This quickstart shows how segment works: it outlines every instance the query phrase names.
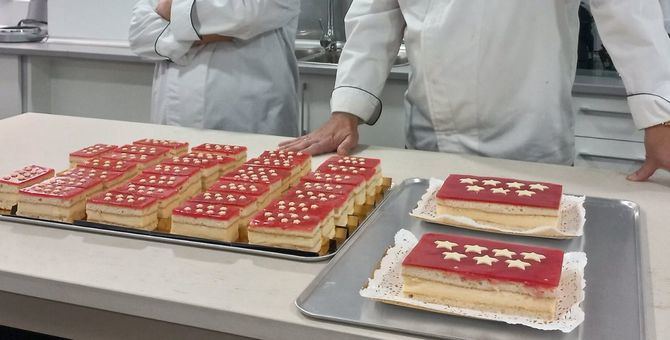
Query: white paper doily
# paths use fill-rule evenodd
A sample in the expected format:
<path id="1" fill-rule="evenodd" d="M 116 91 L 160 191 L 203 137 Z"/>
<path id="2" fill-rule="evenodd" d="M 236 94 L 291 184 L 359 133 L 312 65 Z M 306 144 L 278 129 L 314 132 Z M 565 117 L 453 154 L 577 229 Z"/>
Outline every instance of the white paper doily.
<path id="1" fill-rule="evenodd" d="M 522 325 L 542 330 L 558 330 L 568 333 L 578 327 L 584 320 L 584 313 L 579 304 L 584 300 L 584 289 L 586 284 L 584 278 L 584 271 L 587 261 L 586 254 L 582 252 L 571 252 L 564 255 L 563 269 L 559 287 L 557 318 L 551 321 L 540 320 L 527 317 L 480 311 L 424 302 L 407 297 L 402 294 L 401 264 L 405 257 L 419 241 L 409 230 L 401 229 L 395 236 L 395 245 L 389 249 L 365 287 L 360 292 L 360 296 L 382 302 L 442 313 Z"/>
<path id="2" fill-rule="evenodd" d="M 586 214 L 583 205 L 585 198 L 584 196 L 563 195 L 559 210 L 560 214 L 558 227 L 546 226 L 535 227 L 530 229 L 517 229 L 502 225 L 488 224 L 482 224 L 468 217 L 451 215 L 436 215 L 436 194 L 443 184 L 443 180 L 431 178 L 429 186 L 426 192 L 421 198 L 417 206 L 409 215 L 430 222 L 475 230 L 524 236 L 528 236 L 563 239 L 577 237 L 583 235 L 583 227 L 586 220 Z"/>

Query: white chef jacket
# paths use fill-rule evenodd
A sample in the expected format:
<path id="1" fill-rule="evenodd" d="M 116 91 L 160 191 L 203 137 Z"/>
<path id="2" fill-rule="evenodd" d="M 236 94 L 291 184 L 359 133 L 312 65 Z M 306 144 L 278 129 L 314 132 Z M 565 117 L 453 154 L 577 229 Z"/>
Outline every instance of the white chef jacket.
<path id="1" fill-rule="evenodd" d="M 406 95 L 408 148 L 470 153 L 478 155 L 566 164 L 572 164 L 574 156 L 574 113 L 571 94 L 576 69 L 579 22 L 577 0 L 439 0 L 354 0 L 346 18 L 347 41 L 340 60 L 335 88 L 331 100 L 331 111 L 350 112 L 371 125 L 379 118 L 382 106 L 379 97 L 395 56 L 404 37 L 410 63 L 409 87 Z M 628 101 L 636 126 L 641 129 L 670 120 L 670 40 L 665 32 L 658 0 L 591 0 L 591 8 L 602 38 L 620 73 L 628 93 Z"/>
<path id="2" fill-rule="evenodd" d="M 298 0 L 250 0 L 246 1 L 230 0 L 173 0 L 171 11 L 171 21 L 166 21 L 155 12 L 158 0 L 139 0 L 134 7 L 129 32 L 129 38 L 132 51 L 143 57 L 158 61 L 155 69 L 152 93 L 151 120 L 156 123 L 203 128 L 294 136 L 298 134 L 298 100 L 297 96 L 298 76 L 297 62 L 294 55 L 294 48 L 300 4 Z M 215 34 L 233 37 L 233 42 L 220 42 L 194 47 L 201 35 Z"/>

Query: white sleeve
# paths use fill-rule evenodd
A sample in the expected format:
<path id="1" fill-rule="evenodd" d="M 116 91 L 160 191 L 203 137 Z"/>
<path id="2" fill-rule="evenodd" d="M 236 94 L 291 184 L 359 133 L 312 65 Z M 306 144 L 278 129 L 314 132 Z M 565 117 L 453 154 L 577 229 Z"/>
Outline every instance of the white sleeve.
<path id="1" fill-rule="evenodd" d="M 131 50 L 136 54 L 142 57 L 153 60 L 169 60 L 179 64 L 183 64 L 187 63 L 187 54 L 191 49 L 195 41 L 200 40 L 197 35 L 179 38 L 175 35 L 174 28 L 172 23 L 163 19 L 155 10 L 157 4 L 157 0 L 140 0 L 134 6 L 131 19 L 129 31 L 129 39 Z"/>
<path id="2" fill-rule="evenodd" d="M 641 129 L 656 125 L 670 120 L 670 40 L 664 28 L 663 18 L 660 5 L 658 0 L 591 0 L 591 10 L 597 25 L 601 38 L 622 78 L 628 94 L 628 102 L 637 128 Z"/>
<path id="3" fill-rule="evenodd" d="M 172 20 L 177 39 L 187 39 L 197 36 L 214 34 L 228 36 L 243 40 L 247 40 L 266 32 L 278 29 L 282 27 L 299 15 L 300 9 L 300 0 L 202 0 L 198 1 L 192 0 L 173 0 L 172 7 Z"/>
<path id="4" fill-rule="evenodd" d="M 374 124 L 381 114 L 382 104 L 379 98 L 384 87 L 387 78 L 402 41 L 404 29 L 406 25 L 397 0 L 355 0 L 352 4 L 345 18 L 347 40 L 339 61 L 336 83 L 331 98 L 331 112 L 347 112 L 355 115 L 368 124 Z"/>

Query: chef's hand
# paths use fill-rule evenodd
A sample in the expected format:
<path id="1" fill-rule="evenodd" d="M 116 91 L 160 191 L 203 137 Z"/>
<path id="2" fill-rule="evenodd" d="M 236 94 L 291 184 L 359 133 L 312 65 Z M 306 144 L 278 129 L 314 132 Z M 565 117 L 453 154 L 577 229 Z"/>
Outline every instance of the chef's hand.
<path id="1" fill-rule="evenodd" d="M 359 137 L 358 132 L 359 119 L 357 116 L 343 112 L 334 112 L 326 123 L 314 131 L 304 136 L 288 141 L 279 144 L 280 150 L 295 151 L 301 151 L 313 155 L 317 155 L 334 151 L 341 155 L 347 155 L 357 146 Z"/>
<path id="2" fill-rule="evenodd" d="M 670 127 L 662 125 L 657 125 L 645 129 L 645 140 L 646 158 L 644 163 L 639 170 L 634 173 L 629 175 L 626 179 L 633 181 L 645 181 L 655 173 L 659 169 L 670 170 Z"/>
<path id="3" fill-rule="evenodd" d="M 170 21 L 171 17 L 171 12 L 172 0 L 159 0 L 159 2 L 157 6 L 156 11 L 162 18 L 168 21 Z"/>

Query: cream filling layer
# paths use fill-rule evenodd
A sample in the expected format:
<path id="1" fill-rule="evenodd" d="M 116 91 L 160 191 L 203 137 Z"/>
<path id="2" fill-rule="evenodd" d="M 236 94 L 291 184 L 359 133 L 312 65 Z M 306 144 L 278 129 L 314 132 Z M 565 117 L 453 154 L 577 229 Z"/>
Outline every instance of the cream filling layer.
<path id="1" fill-rule="evenodd" d="M 18 194 L 14 193 L 0 192 L 0 209 L 7 210 L 11 210 L 12 207 L 17 204 L 18 200 Z"/>
<path id="2" fill-rule="evenodd" d="M 27 202 L 19 202 L 17 214 L 23 216 L 48 219 L 55 218 L 59 220 L 65 220 L 70 221 L 85 218 L 85 211 L 86 203 L 83 199 L 78 202 L 68 207 L 41 203 Z"/>
<path id="3" fill-rule="evenodd" d="M 488 223 L 488 222 L 504 226 L 522 228 L 526 229 L 541 226 L 546 226 L 557 227 L 559 218 L 555 216 L 529 215 L 510 215 L 499 213 L 494 213 L 473 209 L 455 208 L 438 204 L 437 207 L 437 214 L 439 215 L 448 214 L 446 215 L 463 216 L 468 217 L 478 222 Z"/>
<path id="4" fill-rule="evenodd" d="M 414 298 L 422 301 L 464 308 L 497 312 L 536 317 L 547 320 L 555 319 L 557 298 L 538 298 L 523 294 L 501 291 L 489 291 L 455 286 L 403 275 L 403 293 Z"/>
<path id="5" fill-rule="evenodd" d="M 318 252 L 321 248 L 322 238 L 320 234 L 317 234 L 312 237 L 302 237 L 286 235 L 282 235 L 262 233 L 249 230 L 248 235 L 249 243 L 277 247 L 295 249 Z"/>
<path id="6" fill-rule="evenodd" d="M 169 233 L 217 240 L 228 242 L 233 242 L 237 240 L 238 236 L 238 228 L 234 227 L 229 228 L 211 227 L 200 224 L 193 224 L 181 222 L 173 222 Z"/>
<path id="7" fill-rule="evenodd" d="M 87 210 L 87 220 L 91 222 L 123 226 L 146 230 L 154 230 L 157 226 L 158 221 L 156 213 L 143 216 L 129 216 L 116 214 L 94 210 Z"/>
<path id="8" fill-rule="evenodd" d="M 196 218 L 188 216 L 178 215 L 173 215 L 172 219 L 174 224 L 185 224 L 197 226 L 201 226 L 210 228 L 215 229 L 223 229 L 232 228 L 237 229 L 237 225 L 240 219 L 239 220 L 239 216 L 229 220 L 222 220 L 207 218 Z"/>
<path id="9" fill-rule="evenodd" d="M 506 204 L 460 200 L 453 200 L 437 199 L 437 204 L 444 206 L 448 206 L 453 208 L 474 209 L 487 212 L 511 215 L 534 215 L 553 216 L 557 217 L 559 214 L 559 210 L 546 208 L 532 207 L 520 205 Z"/>

